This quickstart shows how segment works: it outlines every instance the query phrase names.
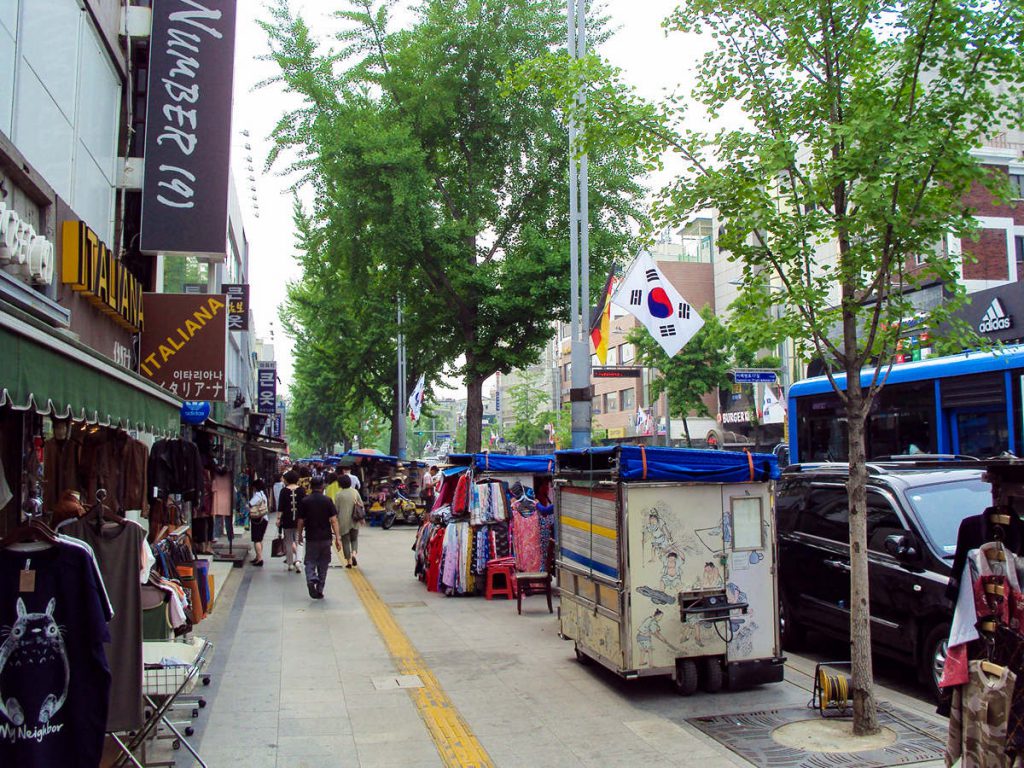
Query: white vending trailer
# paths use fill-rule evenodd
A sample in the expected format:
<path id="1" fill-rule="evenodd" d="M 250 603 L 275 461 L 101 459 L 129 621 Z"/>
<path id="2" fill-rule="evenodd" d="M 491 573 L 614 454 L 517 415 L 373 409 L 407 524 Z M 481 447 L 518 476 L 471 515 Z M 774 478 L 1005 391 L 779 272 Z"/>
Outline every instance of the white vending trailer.
<path id="1" fill-rule="evenodd" d="M 680 693 L 690 695 L 701 685 L 708 691 L 782 681 L 784 657 L 780 656 L 773 481 L 780 475 L 777 460 L 773 455 L 621 445 L 557 453 L 555 478 L 558 519 L 558 585 L 561 593 L 560 626 L 563 637 L 573 640 L 580 660 L 595 660 L 626 678 L 671 674 Z"/>

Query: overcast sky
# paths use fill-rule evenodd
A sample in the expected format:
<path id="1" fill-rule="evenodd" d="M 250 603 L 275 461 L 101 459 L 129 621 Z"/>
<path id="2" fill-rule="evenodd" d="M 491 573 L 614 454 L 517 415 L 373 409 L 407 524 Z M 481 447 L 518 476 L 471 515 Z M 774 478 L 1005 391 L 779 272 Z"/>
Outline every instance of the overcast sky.
<path id="1" fill-rule="evenodd" d="M 298 278 L 300 271 L 294 259 L 294 233 L 291 218 L 290 179 L 274 173 L 262 173 L 269 146 L 267 137 L 289 102 L 280 89 L 269 88 L 253 91 L 253 85 L 276 72 L 273 64 L 256 59 L 267 50 L 265 35 L 256 23 L 264 3 L 239 2 L 235 73 L 233 167 L 245 213 L 245 227 L 250 246 L 250 270 L 251 294 L 257 333 L 266 339 L 273 331 L 279 374 L 286 390 L 293 374 L 290 343 L 280 326 L 277 307 L 284 301 L 287 281 Z M 604 0 L 612 22 L 620 30 L 600 53 L 624 70 L 628 79 L 648 98 L 655 98 L 682 85 L 688 92 L 698 52 L 694 41 L 677 33 L 666 36 L 659 23 L 677 6 L 676 0 Z M 330 28 L 329 12 L 343 6 L 341 0 L 293 0 L 292 7 L 301 11 L 312 28 Z M 245 164 L 245 142 L 251 143 L 259 217 L 255 219 Z M 240 134 L 248 129 L 248 139 Z"/>

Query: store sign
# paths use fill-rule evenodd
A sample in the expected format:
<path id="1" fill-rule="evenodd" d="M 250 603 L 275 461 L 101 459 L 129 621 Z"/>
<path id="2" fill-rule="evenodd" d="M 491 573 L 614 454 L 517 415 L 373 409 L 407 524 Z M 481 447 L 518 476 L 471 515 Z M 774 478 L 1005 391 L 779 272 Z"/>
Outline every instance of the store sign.
<path id="1" fill-rule="evenodd" d="M 978 326 L 979 333 L 987 334 L 998 331 L 1004 331 L 1013 328 L 1013 316 L 1006 313 L 999 297 L 994 297 L 988 307 Z"/>
<path id="2" fill-rule="evenodd" d="M 592 373 L 593 378 L 597 379 L 618 378 L 641 378 L 641 368 L 637 367 L 602 367 L 602 368 L 593 368 Z"/>
<path id="3" fill-rule="evenodd" d="M 148 79 L 141 236 L 141 249 L 146 252 L 224 255 L 226 246 L 230 144 L 236 0 L 154 0 Z"/>
<path id="4" fill-rule="evenodd" d="M 134 333 L 144 330 L 143 297 L 143 286 L 106 245 L 100 241 L 98 235 L 82 221 L 64 221 L 62 232 L 63 247 L 61 280 L 124 328 Z"/>
<path id="5" fill-rule="evenodd" d="M 269 434 L 271 437 L 280 438 L 283 432 L 282 425 L 283 414 L 279 413 L 275 413 L 270 422 Z"/>
<path id="6" fill-rule="evenodd" d="M 257 374 L 257 412 L 261 414 L 274 414 L 276 410 L 276 362 L 260 362 Z"/>
<path id="7" fill-rule="evenodd" d="M 733 381 L 737 384 L 749 384 L 758 383 L 775 384 L 777 380 L 777 375 L 774 371 L 770 371 L 755 369 L 738 369 L 733 372 Z"/>
<path id="8" fill-rule="evenodd" d="M 181 421 L 186 424 L 196 425 L 204 423 L 209 417 L 211 412 L 211 407 L 209 402 L 201 401 L 185 401 L 182 405 L 180 411 L 181 417 Z"/>
<path id="9" fill-rule="evenodd" d="M 227 298 L 223 295 L 203 295 L 147 293 L 145 299 L 149 319 L 141 338 L 140 351 L 140 373 L 179 397 L 192 400 L 227 401 L 227 389 L 225 382 L 227 339 Z"/>
<path id="10" fill-rule="evenodd" d="M 719 414 L 718 421 L 723 424 L 747 424 L 751 423 L 753 413 L 749 410 L 728 412 Z"/>
<path id="11" fill-rule="evenodd" d="M 250 328 L 248 324 L 249 304 L 249 284 L 223 284 L 220 291 L 228 297 L 228 331 L 246 331 Z"/>

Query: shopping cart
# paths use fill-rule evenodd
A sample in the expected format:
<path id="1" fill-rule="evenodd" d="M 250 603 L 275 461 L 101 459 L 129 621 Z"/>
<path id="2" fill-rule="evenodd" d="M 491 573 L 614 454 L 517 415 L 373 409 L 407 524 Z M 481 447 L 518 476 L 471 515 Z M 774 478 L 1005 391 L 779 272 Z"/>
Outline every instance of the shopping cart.
<path id="1" fill-rule="evenodd" d="M 202 673 L 212 654 L 213 644 L 202 638 L 195 638 L 187 642 L 143 642 L 143 700 L 146 718 L 142 728 L 125 740 L 118 734 L 110 734 L 123 752 L 113 764 L 115 768 L 129 764 L 142 768 L 154 768 L 158 766 L 173 766 L 175 761 L 146 762 L 145 748 L 147 740 L 156 738 L 161 728 L 166 728 L 173 740 L 174 750 L 182 746 L 190 753 L 201 768 L 208 768 L 186 737 L 194 734 L 189 721 L 171 720 L 172 711 L 183 705 L 192 705 L 192 717 L 198 716 L 200 708 L 206 706 L 203 697 L 191 695 L 200 681 L 205 685 L 209 683 L 209 676 Z M 136 751 L 141 751 L 142 763 L 135 756 Z M 185 724 L 184 733 L 178 728 Z"/>

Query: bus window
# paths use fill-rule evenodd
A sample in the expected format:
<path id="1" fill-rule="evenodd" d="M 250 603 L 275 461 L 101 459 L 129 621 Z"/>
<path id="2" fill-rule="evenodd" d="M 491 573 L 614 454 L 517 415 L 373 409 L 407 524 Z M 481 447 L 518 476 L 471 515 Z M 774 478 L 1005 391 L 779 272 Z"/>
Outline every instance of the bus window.
<path id="1" fill-rule="evenodd" d="M 1005 409 L 980 411 L 955 411 L 957 441 L 956 453 L 982 458 L 986 458 L 996 456 L 1007 448 L 1009 441 Z"/>

